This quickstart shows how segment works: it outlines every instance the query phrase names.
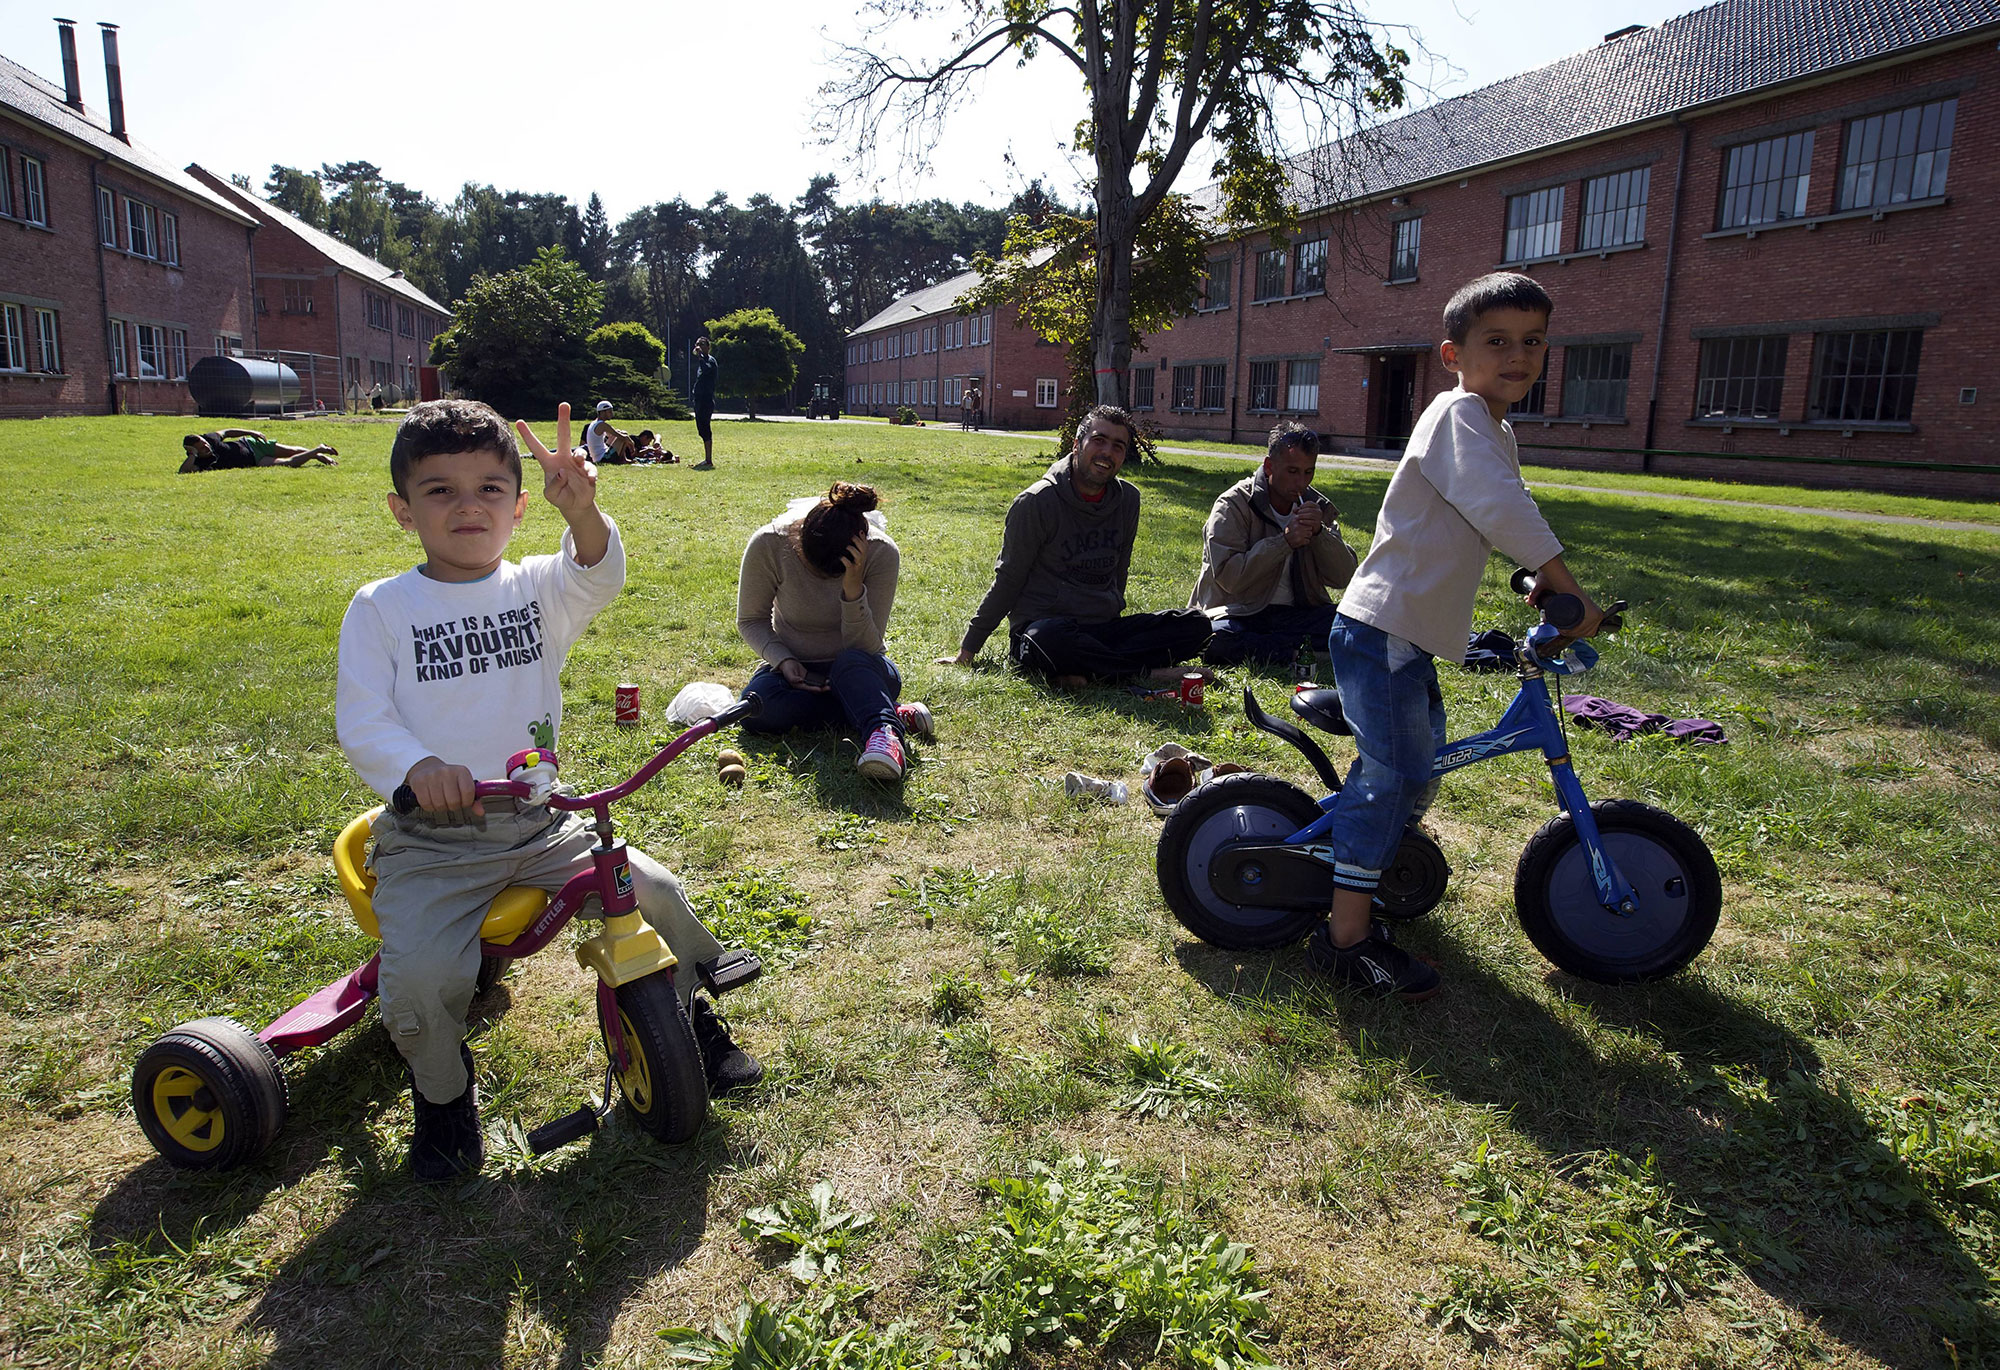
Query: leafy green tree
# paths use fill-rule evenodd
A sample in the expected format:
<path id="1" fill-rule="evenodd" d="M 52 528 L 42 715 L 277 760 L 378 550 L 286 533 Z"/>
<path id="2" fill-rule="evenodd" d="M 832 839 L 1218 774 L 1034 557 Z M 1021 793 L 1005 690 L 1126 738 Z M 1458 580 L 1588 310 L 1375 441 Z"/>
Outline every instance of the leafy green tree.
<path id="1" fill-rule="evenodd" d="M 1014 217 L 1001 255 L 979 260 L 980 284 L 963 299 L 967 312 L 1015 304 L 1023 322 L 1044 338 L 1065 346 L 1068 369 L 1058 447 L 1065 451 L 1082 416 L 1101 399 L 1096 383 L 1093 308 L 1097 295 L 1096 227 L 1089 216 L 1043 208 L 1039 223 L 1027 211 Z M 1164 330 L 1197 306 L 1206 262 L 1207 229 L 1200 215 L 1185 196 L 1170 196 L 1140 228 L 1141 238 L 1134 248 L 1142 268 L 1136 275 L 1131 306 L 1132 329 L 1141 336 Z M 1140 461 L 1152 457 L 1151 443 L 1141 436 Z"/>
<path id="2" fill-rule="evenodd" d="M 665 348 L 662 342 L 641 324 L 634 322 L 614 322 L 595 329 L 587 338 L 587 345 L 593 353 L 621 357 L 643 372 L 649 373 L 658 371 L 665 361 Z"/>
<path id="3" fill-rule="evenodd" d="M 743 397 L 752 416 L 758 397 L 787 395 L 797 379 L 799 362 L 806 348 L 770 308 L 744 308 L 707 322 L 706 328 L 719 369 L 719 390 Z"/>
<path id="4" fill-rule="evenodd" d="M 327 204 L 321 181 L 316 174 L 295 168 L 273 164 L 263 187 L 265 199 L 314 228 L 325 229 L 327 225 Z"/>
<path id="5" fill-rule="evenodd" d="M 591 383 L 592 368 L 587 339 L 601 311 L 602 289 L 557 247 L 545 247 L 522 269 L 476 277 L 457 304 L 455 322 L 434 344 L 432 361 L 448 369 L 454 387 L 510 415 L 547 419 L 560 401 L 580 402 Z"/>
<path id="6" fill-rule="evenodd" d="M 1093 343 L 1097 394 L 1102 402 L 1122 402 L 1131 349 L 1134 251 L 1143 225 L 1161 210 L 1198 146 L 1217 149 L 1208 175 L 1218 183 L 1221 224 L 1286 226 L 1298 198 L 1320 205 L 1336 200 L 1344 169 L 1321 158 L 1295 158 L 1284 129 L 1302 111 L 1321 142 L 1403 102 L 1408 53 L 1381 38 L 1352 0 L 984 0 L 957 0 L 964 22 L 951 27 L 950 51 L 936 58 L 908 58 L 909 42 L 892 31 L 902 22 L 953 6 L 910 1 L 874 5 L 875 21 L 840 55 L 847 75 L 830 85 L 825 130 L 867 158 L 887 125 L 901 136 L 906 160 L 921 167 L 947 120 L 972 96 L 975 76 L 1010 56 L 1023 63 L 1047 57 L 1075 67 L 1087 99 L 1076 142 L 1095 163 Z"/>

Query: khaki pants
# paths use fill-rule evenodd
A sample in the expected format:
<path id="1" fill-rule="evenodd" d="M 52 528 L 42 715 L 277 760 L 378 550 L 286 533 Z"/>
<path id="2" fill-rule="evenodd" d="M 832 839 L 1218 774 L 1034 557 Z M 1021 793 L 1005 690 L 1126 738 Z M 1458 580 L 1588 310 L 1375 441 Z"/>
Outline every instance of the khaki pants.
<path id="1" fill-rule="evenodd" d="M 370 865 L 378 881 L 372 900 L 381 935 L 379 1005 L 382 1020 L 426 1100 L 441 1103 L 459 1098 L 468 1084 L 459 1051 L 481 961 L 478 932 L 487 906 L 502 889 L 519 885 L 554 891 L 590 866 L 596 835 L 586 815 L 556 813 L 539 806 L 507 811 L 508 801 L 488 800 L 486 818 L 472 824 L 436 825 L 420 813 L 401 817 L 386 808 L 374 823 Z M 638 908 L 680 960 L 675 980 L 684 1005 L 696 987 L 695 963 L 717 956 L 724 948 L 694 914 L 675 875 L 635 848 L 627 848 Z"/>

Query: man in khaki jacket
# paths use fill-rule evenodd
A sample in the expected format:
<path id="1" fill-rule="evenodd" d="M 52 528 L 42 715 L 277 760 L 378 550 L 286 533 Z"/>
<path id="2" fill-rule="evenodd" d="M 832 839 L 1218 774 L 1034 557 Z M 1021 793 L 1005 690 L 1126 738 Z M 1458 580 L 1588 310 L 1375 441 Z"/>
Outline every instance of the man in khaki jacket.
<path id="1" fill-rule="evenodd" d="M 1205 527 L 1202 571 L 1189 604 L 1209 614 L 1214 632 L 1202 656 L 1208 664 L 1279 663 L 1295 660 L 1303 642 L 1315 654 L 1324 654 L 1335 611 L 1329 589 L 1345 587 L 1357 564 L 1356 554 L 1342 541 L 1333 506 L 1311 488 L 1318 452 L 1318 435 L 1296 422 L 1285 422 L 1270 432 L 1266 458 L 1258 471 L 1219 495 Z"/>

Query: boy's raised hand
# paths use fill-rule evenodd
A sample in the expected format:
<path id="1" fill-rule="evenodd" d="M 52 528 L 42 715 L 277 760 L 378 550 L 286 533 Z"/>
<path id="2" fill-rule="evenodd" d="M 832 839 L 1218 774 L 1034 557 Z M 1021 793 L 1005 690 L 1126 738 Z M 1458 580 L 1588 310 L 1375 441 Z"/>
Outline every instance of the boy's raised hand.
<path id="1" fill-rule="evenodd" d="M 609 545 L 609 527 L 596 505 L 597 470 L 590 461 L 573 453 L 569 403 L 558 406 L 556 449 L 552 451 L 539 440 L 525 420 L 515 420 L 515 427 L 526 448 L 543 469 L 545 498 L 562 513 L 570 528 L 577 564 L 589 568 L 602 559 Z"/>
<path id="2" fill-rule="evenodd" d="M 594 505 L 597 476 L 595 465 L 573 453 L 570 419 L 571 407 L 565 402 L 558 407 L 556 449 L 552 451 L 541 442 L 525 420 L 516 420 L 515 426 L 529 452 L 541 466 L 544 477 L 544 497 L 570 520 Z"/>

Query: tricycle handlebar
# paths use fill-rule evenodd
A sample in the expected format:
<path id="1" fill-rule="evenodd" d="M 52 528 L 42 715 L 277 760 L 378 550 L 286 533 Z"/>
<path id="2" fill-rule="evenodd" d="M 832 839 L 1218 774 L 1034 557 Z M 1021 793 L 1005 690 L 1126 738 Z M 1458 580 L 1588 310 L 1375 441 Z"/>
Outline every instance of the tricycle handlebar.
<path id="1" fill-rule="evenodd" d="M 660 770 L 700 740 L 761 711 L 761 698 L 751 694 L 679 734 L 624 782 L 594 794 L 577 796 L 551 792 L 545 799 L 550 808 L 560 811 L 599 810 L 627 796 L 650 781 Z M 476 782 L 475 793 L 479 799 L 508 797 L 526 801 L 535 797 L 534 788 L 522 781 L 489 780 Z M 406 784 L 399 786 L 391 797 L 391 807 L 399 814 L 408 815 L 419 807 L 413 790 Z"/>

